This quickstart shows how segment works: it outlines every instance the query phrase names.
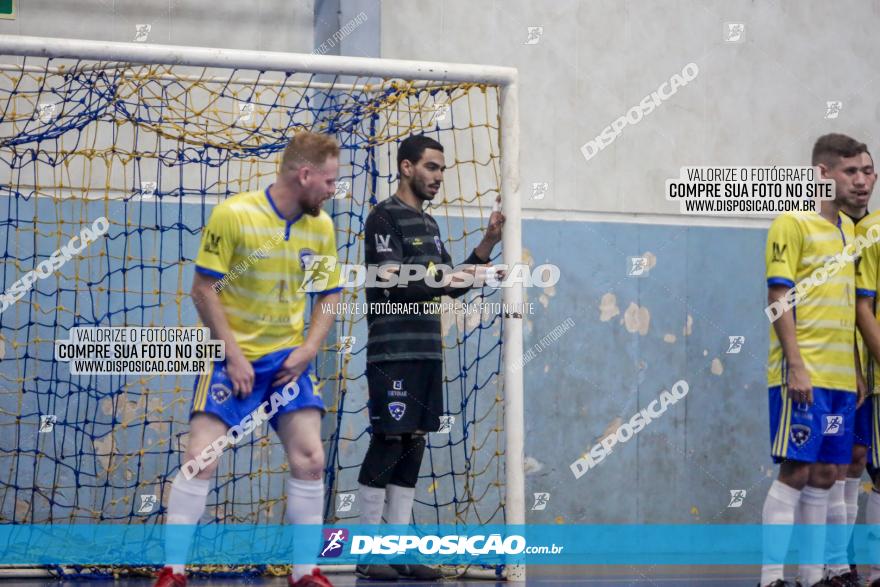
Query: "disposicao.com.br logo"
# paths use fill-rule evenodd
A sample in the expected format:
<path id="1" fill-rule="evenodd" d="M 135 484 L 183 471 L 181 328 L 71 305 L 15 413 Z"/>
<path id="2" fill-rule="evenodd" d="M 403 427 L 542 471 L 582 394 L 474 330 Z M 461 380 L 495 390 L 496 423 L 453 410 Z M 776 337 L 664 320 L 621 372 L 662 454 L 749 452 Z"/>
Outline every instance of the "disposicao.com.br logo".
<path id="1" fill-rule="evenodd" d="M 347 530 L 339 528 L 324 529 L 324 541 L 320 556 L 323 558 L 340 557 L 349 545 L 345 554 L 354 556 L 375 555 L 380 556 L 408 557 L 429 555 L 482 557 L 489 556 L 504 556 L 530 554 L 560 554 L 565 547 L 554 544 L 547 546 L 528 546 L 524 535 L 495 533 L 485 534 L 390 534 L 382 535 L 350 534 Z"/>
<path id="2" fill-rule="evenodd" d="M 374 536 L 356 535 L 352 537 L 351 553 L 356 555 L 367 554 L 388 555 L 392 554 L 403 555 L 415 551 L 423 555 L 439 555 L 467 554 L 474 556 L 494 554 L 499 555 L 511 555 L 524 553 L 526 546 L 525 537 L 518 535 L 510 535 L 504 538 L 499 534 L 486 535 L 446 535 L 442 536 L 432 535 L 421 536 L 411 535 L 396 535 Z"/>

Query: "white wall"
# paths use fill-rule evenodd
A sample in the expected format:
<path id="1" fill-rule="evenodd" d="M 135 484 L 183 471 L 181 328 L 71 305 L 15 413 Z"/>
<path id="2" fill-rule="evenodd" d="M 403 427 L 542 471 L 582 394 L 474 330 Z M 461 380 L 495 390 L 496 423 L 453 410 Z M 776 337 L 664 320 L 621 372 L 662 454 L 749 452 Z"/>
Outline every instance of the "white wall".
<path id="1" fill-rule="evenodd" d="M 446 0 L 442 2 L 383 1 L 382 7 L 382 57 L 507 65 L 519 68 L 522 133 L 521 170 L 524 205 L 531 208 L 600 212 L 677 213 L 677 204 L 664 201 L 663 183 L 684 165 L 807 165 L 814 139 L 825 132 L 846 132 L 864 141 L 877 152 L 880 133 L 877 66 L 880 3 L 861 0 L 777 0 L 769 3 L 750 0 L 541 0 Z M 579 150 L 582 145 L 691 61 L 699 65 L 699 76 L 635 125 L 626 127 L 616 141 L 587 162 Z M 745 37 L 742 43 L 724 43 L 723 35 L 726 22 L 745 23 Z M 532 182 L 550 181 L 550 194 L 539 202 L 528 200 Z M 843 110 L 836 120 L 825 120 L 825 107 L 828 100 L 843 101 Z M 525 46 L 528 26 L 544 26 L 540 43 Z"/>
<path id="2" fill-rule="evenodd" d="M 16 20 L 0 20 L 0 34 L 10 34 L 130 42 L 135 39 L 136 24 L 152 24 L 148 42 L 167 44 L 277 51 L 312 52 L 314 13 L 312 0 L 167 0 L 163 1 L 111 0 L 18 0 Z"/>

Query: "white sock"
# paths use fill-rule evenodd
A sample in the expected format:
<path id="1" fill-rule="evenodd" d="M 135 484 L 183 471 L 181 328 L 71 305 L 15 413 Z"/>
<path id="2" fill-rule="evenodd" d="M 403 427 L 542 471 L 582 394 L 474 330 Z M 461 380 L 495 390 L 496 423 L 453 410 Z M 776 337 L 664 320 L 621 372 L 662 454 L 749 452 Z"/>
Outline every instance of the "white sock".
<path id="1" fill-rule="evenodd" d="M 861 478 L 846 477 L 844 494 L 847 512 L 847 561 L 850 565 L 854 562 L 855 558 L 853 539 L 854 526 L 857 519 L 859 506 L 858 501 Z"/>
<path id="2" fill-rule="evenodd" d="M 871 491 L 869 495 L 866 511 L 866 517 L 865 521 L 866 525 L 872 526 L 880 524 L 880 495 L 875 491 Z M 880 561 L 880 552 L 878 552 L 878 542 L 869 539 L 868 542 L 870 548 L 869 554 L 872 561 Z M 880 562 L 874 562 L 870 568 L 870 572 L 869 583 L 880 578 Z"/>
<path id="3" fill-rule="evenodd" d="M 847 477 L 845 483 L 845 500 L 847 511 L 847 523 L 850 527 L 856 522 L 858 511 L 858 498 L 861 479 L 857 478 Z"/>
<path id="4" fill-rule="evenodd" d="M 386 497 L 386 489 L 373 487 L 359 484 L 358 496 L 360 497 L 360 511 L 358 523 L 366 525 L 376 525 L 381 524 L 384 505 Z"/>
<path id="5" fill-rule="evenodd" d="M 794 523 L 796 510 L 799 502 L 801 491 L 775 480 L 769 490 L 763 508 L 762 521 L 763 525 L 790 525 Z M 765 586 L 775 581 L 784 579 L 784 559 L 788 549 L 788 543 L 791 531 L 789 526 L 785 541 L 779 540 L 781 534 L 776 530 L 765 534 L 763 549 L 764 562 L 761 573 L 761 585 Z"/>
<path id="6" fill-rule="evenodd" d="M 392 484 L 387 485 L 387 498 L 384 516 L 388 524 L 394 524 L 409 525 L 411 521 L 412 510 L 415 492 L 415 488 L 404 487 Z"/>
<path id="7" fill-rule="evenodd" d="M 320 526 L 323 522 L 323 515 L 324 487 L 323 480 L 303 480 L 290 477 L 286 483 L 287 498 L 285 516 L 286 523 L 309 526 L 307 533 L 303 533 L 300 542 L 314 545 L 315 558 L 317 558 L 321 543 L 321 535 Z M 316 566 L 313 562 L 308 564 L 294 564 L 292 575 L 294 582 L 305 575 L 309 575 Z"/>
<path id="8" fill-rule="evenodd" d="M 845 499 L 845 480 L 837 480 L 829 491 L 826 519 L 828 528 L 826 565 L 829 577 L 834 577 L 850 571 L 847 561 L 847 539 L 848 535 L 847 516 L 847 511 Z"/>
<path id="9" fill-rule="evenodd" d="M 803 524 L 812 526 L 806 533 L 810 538 L 805 541 L 803 552 L 806 559 L 812 561 L 823 560 L 825 556 L 825 534 L 830 490 L 817 488 L 808 485 L 802 490 L 800 504 Z M 799 568 L 799 574 L 804 584 L 811 585 L 823 579 L 824 567 L 822 563 L 801 564 Z"/>
<path id="10" fill-rule="evenodd" d="M 192 531 L 185 531 L 173 530 L 174 540 L 166 540 L 166 559 L 176 562 L 168 564 L 175 574 L 183 574 L 185 570 L 185 564 L 175 561 L 182 561 L 186 559 L 195 528 L 205 511 L 207 499 L 210 488 L 210 481 L 197 478 L 187 480 L 184 475 L 178 473 L 172 483 L 166 515 L 166 525 L 183 525 L 192 526 Z"/>

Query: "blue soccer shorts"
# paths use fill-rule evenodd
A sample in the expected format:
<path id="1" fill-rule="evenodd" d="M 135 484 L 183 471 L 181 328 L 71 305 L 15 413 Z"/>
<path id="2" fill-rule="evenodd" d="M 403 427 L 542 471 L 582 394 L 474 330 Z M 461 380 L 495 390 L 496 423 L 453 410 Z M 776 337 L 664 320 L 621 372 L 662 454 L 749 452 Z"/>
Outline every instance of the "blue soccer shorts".
<path id="1" fill-rule="evenodd" d="M 775 463 L 785 460 L 793 460 L 811 463 L 847 464 L 851 462 L 855 430 L 857 394 L 853 392 L 813 387 L 813 404 L 796 404 L 787 391 L 783 392 L 780 386 L 769 387 L 771 454 Z"/>
<path id="2" fill-rule="evenodd" d="M 868 463 L 875 464 L 880 462 L 880 440 L 880 397 L 869 395 L 866 399 L 862 406 L 858 408 L 856 413 L 855 434 L 854 443 L 868 447 L 867 455 Z"/>
<path id="3" fill-rule="evenodd" d="M 269 354 L 252 361 L 255 377 L 252 393 L 246 398 L 241 398 L 234 395 L 231 381 L 227 375 L 225 361 L 214 361 L 208 372 L 200 374 L 195 380 L 191 416 L 202 412 L 215 415 L 230 427 L 240 425 L 247 415 L 252 415 L 265 402 L 263 409 L 265 413 L 275 412 L 269 421 L 273 428 L 277 428 L 278 417 L 282 414 L 308 408 L 315 408 L 326 411 L 319 391 L 311 375 L 311 366 L 294 381 L 273 387 L 272 382 L 279 368 L 294 349 L 289 347 Z"/>

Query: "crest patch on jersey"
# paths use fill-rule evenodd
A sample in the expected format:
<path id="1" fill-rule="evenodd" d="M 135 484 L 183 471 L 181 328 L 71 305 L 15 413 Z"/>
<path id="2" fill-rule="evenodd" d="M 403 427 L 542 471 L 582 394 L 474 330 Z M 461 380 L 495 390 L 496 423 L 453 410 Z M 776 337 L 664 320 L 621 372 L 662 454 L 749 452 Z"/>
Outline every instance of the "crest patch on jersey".
<path id="1" fill-rule="evenodd" d="M 790 434 L 791 442 L 800 449 L 809 439 L 811 435 L 811 429 L 807 426 L 799 424 L 793 424 L 791 427 Z"/>
<path id="2" fill-rule="evenodd" d="M 400 421 L 403 417 L 405 413 L 406 409 L 406 404 L 402 402 L 395 401 L 388 404 L 389 413 L 396 421 Z"/>
<path id="3" fill-rule="evenodd" d="M 221 383 L 211 385 L 210 390 L 211 398 L 215 403 L 220 404 L 226 401 L 231 395 L 231 390 L 225 385 Z"/>

